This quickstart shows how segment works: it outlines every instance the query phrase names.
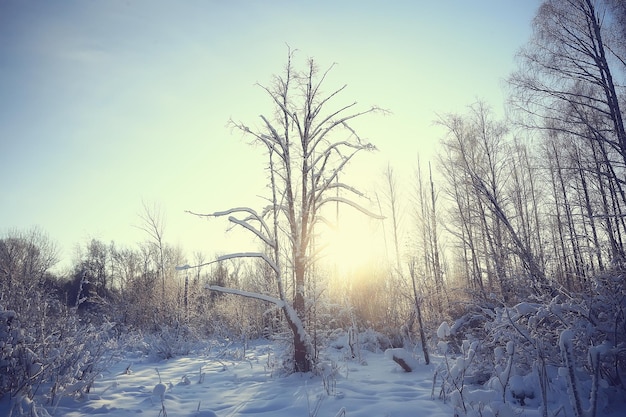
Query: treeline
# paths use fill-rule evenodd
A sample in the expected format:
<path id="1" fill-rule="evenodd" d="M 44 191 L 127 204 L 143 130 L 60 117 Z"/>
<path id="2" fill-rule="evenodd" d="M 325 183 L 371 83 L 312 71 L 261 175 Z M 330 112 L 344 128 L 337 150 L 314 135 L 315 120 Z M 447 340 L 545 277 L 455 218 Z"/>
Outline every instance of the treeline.
<path id="1" fill-rule="evenodd" d="M 27 231 L 13 230 L 0 238 L 0 303 L 5 309 L 15 311 L 22 321 L 41 321 L 42 317 L 31 316 L 42 308 L 55 306 L 50 312 L 53 316 L 63 310 L 85 315 L 92 321 L 115 323 L 117 327 L 133 330 L 150 331 L 161 327 L 191 322 L 205 316 L 213 298 L 203 287 L 209 284 L 227 285 L 241 279 L 236 270 L 228 271 L 227 266 L 219 264 L 211 268 L 198 268 L 193 273 L 181 274 L 174 267 L 186 263 L 181 249 L 165 243 L 145 242 L 137 244 L 136 248 L 120 248 L 113 242 L 107 244 L 97 239 L 93 239 L 77 247 L 74 264 L 66 274 L 51 272 L 59 260 L 57 249 L 52 239 L 39 229 L 35 228 Z M 194 256 L 201 264 L 204 258 L 199 254 Z M 207 318 L 206 323 L 212 322 Z"/>
<path id="2" fill-rule="evenodd" d="M 513 393 L 513 400 L 524 404 L 530 397 L 539 398 L 543 416 L 549 415 L 551 406 L 559 407 L 551 396 L 558 385 L 557 369 L 564 375 L 573 415 L 596 415 L 614 393 L 623 392 L 626 367 L 626 288 L 625 271 L 626 193 L 626 135 L 624 125 L 624 83 L 626 72 L 626 8 L 622 2 L 579 0 L 546 0 L 533 20 L 533 36 L 518 55 L 519 69 L 508 78 L 507 118 L 498 120 L 486 102 L 472 103 L 465 113 L 441 115 L 437 121 L 445 130 L 436 166 L 441 179 L 434 185 L 426 170 L 419 169 L 415 209 L 419 214 L 418 251 L 409 252 L 426 278 L 425 299 L 435 300 L 436 311 L 448 312 L 441 317 L 454 324 L 439 333 L 454 360 L 446 363 L 450 369 L 462 369 L 454 375 L 442 369 L 442 393 L 456 396 L 455 405 L 462 415 L 476 409 L 462 391 L 465 383 L 476 380 L 501 390 L 504 402 L 512 374 L 522 377 L 539 388 L 525 394 Z"/>
<path id="3" fill-rule="evenodd" d="M 454 275 L 468 287 L 482 294 L 497 293 L 505 302 L 562 288 L 568 291 L 591 291 L 592 276 L 612 268 L 621 268 L 625 259 L 624 245 L 626 197 L 624 186 L 626 159 L 626 138 L 623 119 L 623 85 L 616 80 L 624 80 L 625 70 L 624 6 L 616 2 L 568 1 L 545 1 L 533 22 L 534 34 L 527 46 L 518 54 L 519 70 L 509 78 L 509 119 L 497 120 L 486 103 L 479 102 L 469 106 L 467 113 L 442 115 L 437 122 L 448 132 L 441 142 L 439 165 L 444 180 L 439 189 L 451 205 L 451 210 L 437 215 L 454 237 Z"/>

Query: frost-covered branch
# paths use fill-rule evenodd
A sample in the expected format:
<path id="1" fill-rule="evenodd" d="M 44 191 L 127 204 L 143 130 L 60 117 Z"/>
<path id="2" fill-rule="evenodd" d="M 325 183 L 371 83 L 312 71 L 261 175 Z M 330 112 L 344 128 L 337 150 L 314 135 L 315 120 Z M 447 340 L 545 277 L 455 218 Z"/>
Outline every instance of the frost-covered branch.
<path id="1" fill-rule="evenodd" d="M 322 159 L 327 159 L 331 154 L 334 151 L 339 153 L 340 146 L 343 146 L 347 148 L 351 148 L 357 151 L 362 150 L 373 150 L 376 148 L 370 144 L 365 144 L 359 143 L 355 144 L 348 141 L 342 141 L 340 142 L 336 142 L 332 144 L 322 151 L 320 153 L 313 161 L 310 167 L 318 166 L 318 165 Z"/>
<path id="2" fill-rule="evenodd" d="M 324 177 L 325 183 L 320 185 L 319 182 L 320 178 L 317 179 L 316 184 L 316 190 L 315 201 L 318 202 L 326 191 L 331 188 L 331 184 L 335 184 L 335 181 L 338 177 L 339 173 L 342 172 L 345 167 L 354 156 L 360 151 L 365 149 L 370 150 L 376 149 L 372 146 L 370 147 L 366 146 L 364 147 L 355 147 L 352 153 L 347 156 L 341 156 L 342 160 L 338 165 L 331 170 L 330 175 Z M 319 175 L 321 177 L 325 170 L 327 162 L 330 156 L 330 152 L 324 160 Z M 362 196 L 362 194 L 357 192 L 358 195 Z M 339 150 L 335 149 L 338 154 Z"/>
<path id="3" fill-rule="evenodd" d="M 384 220 L 386 217 L 373 213 L 365 208 L 354 202 L 348 199 L 342 197 L 332 196 L 324 199 L 319 203 L 318 208 L 330 202 L 338 202 L 352 207 L 366 215 L 374 219 L 380 220 Z"/>
<path id="4" fill-rule="evenodd" d="M 339 125 L 343 125 L 346 122 L 350 120 L 373 112 L 382 111 L 379 107 L 374 106 L 367 110 L 351 114 L 335 121 L 331 121 L 332 117 L 358 104 L 355 102 L 349 105 L 348 105 L 334 113 L 330 115 L 319 124 L 315 131 L 311 134 L 310 138 L 316 138 L 313 147 L 313 149 L 325 138 L 327 134 Z M 324 127 L 328 123 L 330 124 L 324 128 Z"/>
<path id="5" fill-rule="evenodd" d="M 360 197 L 365 197 L 365 194 L 359 190 L 355 188 L 344 183 L 331 182 L 325 187 L 328 189 L 333 189 L 338 188 L 336 189 L 346 190 Z"/>
<path id="6" fill-rule="evenodd" d="M 269 302 L 274 304 L 280 308 L 285 308 L 285 302 L 281 299 L 263 294 L 255 293 L 237 289 L 229 288 L 224 287 L 215 285 L 208 285 L 204 287 L 211 291 L 232 294 L 241 296 L 260 300 Z"/>
<path id="7" fill-rule="evenodd" d="M 275 245 L 274 241 L 269 238 L 265 236 L 258 230 L 251 225 L 245 220 L 239 220 L 233 216 L 229 216 L 228 220 L 233 223 L 239 225 L 244 228 L 248 230 L 254 234 L 264 242 L 268 245 L 272 247 Z"/>
<path id="8" fill-rule="evenodd" d="M 217 262 L 226 260 L 230 259 L 243 258 L 260 258 L 264 260 L 277 274 L 280 274 L 279 268 L 274 261 L 269 258 L 266 254 L 258 252 L 243 252 L 241 253 L 234 253 L 221 256 L 217 258 Z"/>
<path id="9" fill-rule="evenodd" d="M 200 217 L 221 217 L 236 213 L 246 212 L 251 216 L 244 220 L 239 220 L 232 216 L 229 216 L 228 220 L 243 227 L 252 232 L 270 246 L 274 246 L 273 240 L 266 237 L 271 235 L 270 229 L 263 218 L 253 209 L 246 207 L 236 207 L 223 211 L 205 214 L 193 212 L 188 210 L 185 212 Z M 260 231 L 251 226 L 248 222 L 248 220 L 255 220 L 259 222 L 265 235 Z"/>
<path id="10" fill-rule="evenodd" d="M 191 265 L 187 264 L 180 266 L 176 266 L 175 269 L 179 271 L 198 268 L 221 262 L 226 260 L 244 258 L 262 258 L 278 275 L 279 269 L 275 262 L 266 255 L 267 254 L 256 252 L 243 252 L 237 253 L 228 254 L 220 256 L 214 260 L 204 263 L 196 265 Z"/>

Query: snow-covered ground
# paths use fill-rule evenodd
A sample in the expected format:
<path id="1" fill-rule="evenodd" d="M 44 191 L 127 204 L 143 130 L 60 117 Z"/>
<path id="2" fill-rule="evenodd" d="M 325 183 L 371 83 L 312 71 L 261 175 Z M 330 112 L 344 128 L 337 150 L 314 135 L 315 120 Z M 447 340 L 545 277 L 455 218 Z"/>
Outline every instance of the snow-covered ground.
<path id="1" fill-rule="evenodd" d="M 282 417 L 393 417 L 415 416 L 450 417 L 455 415 L 452 397 L 446 402 L 433 397 L 433 376 L 444 358 L 435 355 L 434 364 L 426 365 L 420 357 L 401 349 L 375 352 L 358 350 L 359 359 L 352 358 L 346 345 L 342 343 L 331 344 L 323 353 L 317 374 L 285 374 L 279 360 L 284 356 L 276 344 L 263 340 L 248 344 L 245 350 L 242 343 L 216 342 L 192 355 L 163 360 L 139 352 L 127 352 L 119 362 L 101 374 L 85 398 L 63 397 L 55 406 L 23 405 L 24 414 L 33 417 L 62 416 L 73 417 L 97 415 L 128 417 L 140 415 L 150 416 L 189 417 L 263 416 Z M 510 402 L 502 403 L 496 390 L 467 386 L 465 392 L 468 405 L 467 416 L 537 417 L 541 415 L 537 400 L 522 407 Z M 564 388 L 561 394 L 553 393 L 552 412 L 564 417 L 571 414 Z M 615 417 L 625 415 L 614 405 L 597 415 Z M 0 403 L 0 416 L 9 415 L 10 401 L 6 397 Z M 415 370 L 406 373 L 393 357 L 400 358 Z M 523 385 L 521 379 L 510 387 Z M 439 393 L 439 384 L 434 391 L 436 398 Z"/>
<path id="2" fill-rule="evenodd" d="M 256 342 L 244 352 L 242 345 L 220 346 L 192 356 L 161 360 L 131 354 L 101 376 L 85 399 L 63 398 L 55 409 L 47 407 L 50 414 L 71 417 L 106 414 L 112 416 L 128 417 L 140 415 L 153 416 L 165 415 L 173 417 L 243 416 L 247 415 L 280 417 L 307 416 L 344 416 L 353 417 L 392 416 L 452 416 L 453 410 L 449 405 L 431 398 L 433 366 L 422 363 L 415 372 L 407 373 L 382 353 L 362 352 L 361 361 L 345 358 L 345 351 L 330 348 L 329 358 L 322 376 L 307 374 L 280 375 L 275 346 L 268 342 Z M 38 416 L 46 416 L 46 411 L 38 408 Z M 160 392 L 165 387 L 162 397 Z"/>

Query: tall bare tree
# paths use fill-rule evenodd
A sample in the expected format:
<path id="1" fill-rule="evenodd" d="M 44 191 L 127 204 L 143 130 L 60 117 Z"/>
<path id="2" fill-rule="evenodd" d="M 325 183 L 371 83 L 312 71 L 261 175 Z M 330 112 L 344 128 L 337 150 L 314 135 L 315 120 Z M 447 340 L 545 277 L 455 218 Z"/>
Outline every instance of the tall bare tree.
<path id="1" fill-rule="evenodd" d="M 626 132 L 623 115 L 625 89 L 616 80 L 623 75 L 626 67 L 626 8 L 620 0 L 544 0 L 533 22 L 533 36 L 519 54 L 520 69 L 508 79 L 512 89 L 511 102 L 522 125 L 541 132 L 545 153 L 545 167 L 551 180 L 553 210 L 562 215 L 557 219 L 551 219 L 553 250 L 564 285 L 571 289 L 578 289 L 580 285 L 585 285 L 589 270 L 604 270 L 608 260 L 619 263 L 625 258 L 622 236 L 626 231 L 623 212 L 626 202 L 625 179 L 626 171 Z"/>
<path id="2" fill-rule="evenodd" d="M 395 268 L 399 274 L 401 271 L 401 263 L 400 258 L 401 254 L 400 247 L 400 234 L 401 230 L 400 226 L 401 216 L 399 195 L 399 191 L 396 176 L 392 167 L 389 163 L 384 173 L 385 183 L 385 190 L 384 194 L 387 202 L 389 211 L 391 215 L 395 262 Z"/>
<path id="3" fill-rule="evenodd" d="M 615 84 L 611 56 L 607 50 L 606 38 L 605 15 L 609 10 L 601 1 L 587 0 L 546 0 L 541 6 L 534 21 L 534 35 L 526 48 L 519 53 L 522 68 L 509 79 L 514 89 L 514 102 L 518 108 L 540 118 L 531 123 L 533 127 L 562 130 L 585 140 L 589 139 L 587 131 L 576 128 L 583 125 L 594 130 L 598 139 L 603 141 L 619 154 L 622 162 L 626 164 L 626 137 L 618 88 Z"/>
<path id="4" fill-rule="evenodd" d="M 374 146 L 357 134 L 349 123 L 355 119 L 380 110 L 376 106 L 357 111 L 357 102 L 332 106 L 345 89 L 346 85 L 327 93 L 322 90 L 332 66 L 321 73 L 313 59 L 309 59 L 303 71 L 297 71 L 293 64 L 294 53 L 290 50 L 283 75 L 276 75 L 269 86 L 259 85 L 272 102 L 273 110 L 269 116 L 260 115 L 261 123 L 259 127 L 251 127 L 241 122 L 232 122 L 232 126 L 239 130 L 254 143 L 262 145 L 267 153 L 269 173 L 270 205 L 260 214 L 250 208 L 238 208 L 212 214 L 208 216 L 229 216 L 230 221 L 250 231 L 268 247 L 270 253 L 241 254 L 227 255 L 231 257 L 253 256 L 261 258 L 273 267 L 278 287 L 278 304 L 282 307 L 294 337 L 294 371 L 307 372 L 312 368 L 311 348 L 304 325 L 306 313 L 306 283 L 316 256 L 313 240 L 325 209 L 331 210 L 334 203 L 339 202 L 373 217 L 377 217 L 356 201 L 364 195 L 355 188 L 337 180 L 338 176 L 359 152 L 375 150 Z M 292 272 L 293 299 L 288 303 L 286 288 L 287 268 Z M 287 250 L 287 260 L 281 262 L 283 244 Z M 232 214 L 243 214 L 244 218 L 237 218 Z M 271 223 L 266 223 L 265 217 L 270 217 Z"/>
<path id="5" fill-rule="evenodd" d="M 412 268 L 419 266 L 419 271 L 423 276 L 428 287 L 432 289 L 432 294 L 429 298 L 432 306 L 431 310 L 437 310 L 437 320 L 441 319 L 446 308 L 445 299 L 444 276 L 440 251 L 440 240 L 438 228 L 437 209 L 437 195 L 432 175 L 431 163 L 428 164 L 428 183 L 425 179 L 420 160 L 418 157 L 416 172 L 416 186 L 414 196 L 415 207 L 414 214 L 416 223 L 418 238 L 417 246 L 422 255 L 421 265 L 415 265 L 415 259 L 411 261 Z"/>

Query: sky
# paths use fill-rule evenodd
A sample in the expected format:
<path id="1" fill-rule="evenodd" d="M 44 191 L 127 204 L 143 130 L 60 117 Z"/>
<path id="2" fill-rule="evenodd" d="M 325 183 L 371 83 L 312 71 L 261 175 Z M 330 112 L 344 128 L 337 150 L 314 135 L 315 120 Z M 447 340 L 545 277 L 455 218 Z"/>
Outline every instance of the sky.
<path id="1" fill-rule="evenodd" d="M 242 242 L 227 231 L 227 220 L 202 221 L 184 211 L 211 212 L 241 205 L 261 209 L 265 192 L 264 154 L 227 125 L 230 119 L 258 126 L 259 114 L 271 114 L 271 104 L 256 83 L 269 84 L 272 75 L 283 71 L 288 48 L 297 49 L 296 64 L 313 56 L 322 69 L 336 63 L 328 80 L 329 88 L 348 85 L 341 99 L 347 103 L 355 101 L 366 108 L 373 104 L 392 111 L 388 116 L 374 115 L 356 124 L 360 134 L 378 147 L 377 152 L 363 156 L 346 174 L 366 192 L 375 194 L 388 162 L 401 178 L 410 179 L 417 159 L 431 160 L 443 132 L 433 122 L 439 113 L 460 112 L 477 99 L 484 99 L 499 112 L 504 102 L 504 80 L 515 67 L 515 53 L 530 38 L 532 21 L 540 0 L 349 1 L 185 1 L 135 0 L 88 1 L 0 0 L 0 236 L 12 229 L 24 230 L 39 226 L 58 244 L 63 265 L 70 264 L 76 246 L 94 238 L 130 247 L 149 237 L 140 230 L 142 203 L 158 206 L 165 216 L 165 241 L 182 246 L 190 254 L 197 250 L 209 255 L 233 251 Z"/>

